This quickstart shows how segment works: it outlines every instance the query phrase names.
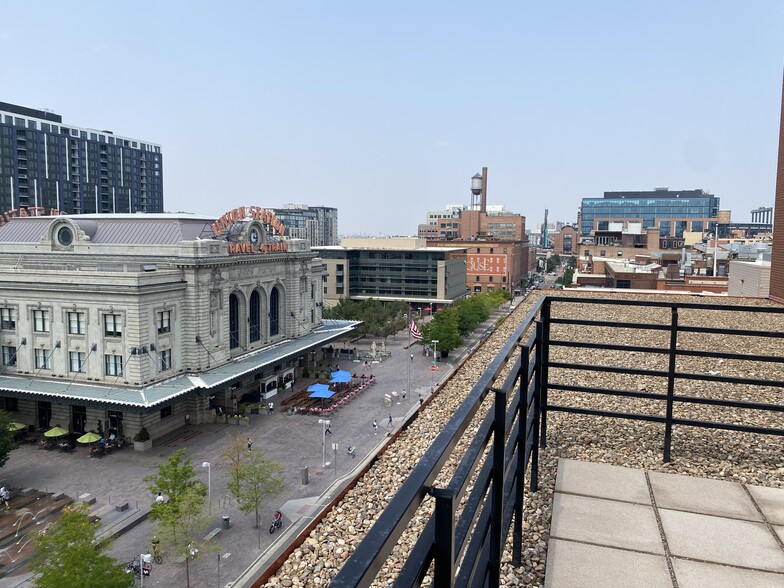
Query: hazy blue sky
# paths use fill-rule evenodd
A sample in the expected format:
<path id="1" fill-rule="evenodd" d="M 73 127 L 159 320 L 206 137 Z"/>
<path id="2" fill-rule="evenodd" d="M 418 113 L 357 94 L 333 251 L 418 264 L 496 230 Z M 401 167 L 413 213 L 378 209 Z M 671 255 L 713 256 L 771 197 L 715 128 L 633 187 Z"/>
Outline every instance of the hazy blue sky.
<path id="1" fill-rule="evenodd" d="M 529 228 L 541 222 L 546 206 L 552 219 L 575 222 L 581 197 L 600 197 L 605 190 L 686 189 L 703 188 L 714 192 L 737 221 L 749 221 L 751 208 L 773 205 L 784 56 L 784 3 L 780 0 L 724 1 L 416 2 L 401 1 L 157 2 L 35 2 L 5 2 L 0 13 L 0 101 L 54 110 L 72 125 L 102 129 L 163 145 L 165 208 L 215 215 L 242 204 L 272 207 L 295 203 L 338 207 L 341 234 L 414 234 L 429 210 L 443 209 L 446 204 L 469 202 L 470 177 L 484 166 L 489 168 L 488 202 L 526 215 Z"/>

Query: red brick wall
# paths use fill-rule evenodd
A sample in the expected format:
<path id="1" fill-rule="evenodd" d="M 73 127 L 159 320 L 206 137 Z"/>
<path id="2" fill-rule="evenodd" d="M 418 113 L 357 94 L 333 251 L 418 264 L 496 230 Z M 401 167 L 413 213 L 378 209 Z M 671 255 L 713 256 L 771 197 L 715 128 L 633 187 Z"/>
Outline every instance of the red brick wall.
<path id="1" fill-rule="evenodd" d="M 774 224 L 770 289 L 770 298 L 784 303 L 784 81 L 783 79 L 782 96 L 782 108 L 779 137 L 778 163 L 774 209 Z"/>

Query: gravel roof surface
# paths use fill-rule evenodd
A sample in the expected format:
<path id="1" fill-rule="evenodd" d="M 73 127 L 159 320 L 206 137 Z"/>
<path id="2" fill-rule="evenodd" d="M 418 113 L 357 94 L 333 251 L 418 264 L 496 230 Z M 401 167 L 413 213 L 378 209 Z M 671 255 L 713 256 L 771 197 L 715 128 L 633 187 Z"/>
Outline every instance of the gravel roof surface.
<path id="1" fill-rule="evenodd" d="M 543 586 L 557 461 L 561 457 L 774 487 L 784 487 L 784 453 L 782 437 L 679 426 L 673 430 L 671 463 L 662 462 L 663 424 L 577 415 L 555 412 L 548 416 L 547 449 L 540 451 L 539 491 L 525 494 L 523 566 L 511 566 L 511 532 L 502 562 L 502 586 Z M 362 538 L 494 356 L 537 300 L 530 295 L 453 376 L 421 414 L 382 455 L 376 464 L 325 518 L 268 582 L 267 586 L 326 586 Z M 668 356 L 663 354 L 632 354 L 615 351 L 552 347 L 551 361 L 667 370 Z M 594 320 L 670 324 L 670 309 L 557 303 L 553 315 Z M 679 338 L 679 349 L 708 349 L 765 356 L 784 356 L 784 339 L 685 334 Z M 666 379 L 578 370 L 551 369 L 550 381 L 634 391 L 666 392 Z M 685 357 L 678 359 L 677 371 L 703 374 L 784 380 L 784 367 L 780 363 L 748 362 Z M 666 332 L 553 325 L 551 339 L 611 342 L 616 344 L 666 346 L 670 335 Z M 784 314 L 729 313 L 725 311 L 681 310 L 678 324 L 745 328 L 784 332 Z M 676 394 L 750 400 L 778 405 L 784 403 L 782 389 L 679 379 Z M 784 428 L 784 413 L 755 411 L 691 404 L 676 406 L 674 416 Z M 569 405 L 652 414 L 665 414 L 663 401 L 550 391 L 550 401 Z M 398 573 L 431 512 L 434 502 L 427 498 L 374 581 L 374 586 L 388 586 Z M 569 296 L 708 303 L 718 305 L 775 306 L 764 300 L 597 293 L 568 292 Z M 470 439 L 462 439 L 436 484 L 445 485 Z M 487 400 L 475 420 L 476 425 L 493 401 Z"/>

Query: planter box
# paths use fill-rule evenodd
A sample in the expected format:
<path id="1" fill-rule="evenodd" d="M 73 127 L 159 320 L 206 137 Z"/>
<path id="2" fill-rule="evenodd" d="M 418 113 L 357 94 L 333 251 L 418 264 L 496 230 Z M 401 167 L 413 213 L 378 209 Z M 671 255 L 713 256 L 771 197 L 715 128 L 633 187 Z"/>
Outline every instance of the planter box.
<path id="1" fill-rule="evenodd" d="M 139 451 L 146 451 L 152 448 L 152 439 L 145 441 L 133 441 L 134 450 Z"/>

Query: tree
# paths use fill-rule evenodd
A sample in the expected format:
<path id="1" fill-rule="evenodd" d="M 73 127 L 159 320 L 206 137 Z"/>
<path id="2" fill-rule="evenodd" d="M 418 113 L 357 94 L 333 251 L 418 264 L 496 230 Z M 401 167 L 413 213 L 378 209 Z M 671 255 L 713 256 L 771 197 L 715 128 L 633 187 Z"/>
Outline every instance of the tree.
<path id="1" fill-rule="evenodd" d="M 12 420 L 11 416 L 8 412 L 0 410 L 0 468 L 6 463 L 10 453 L 16 446 L 14 439 L 14 433 L 8 429 Z"/>
<path id="2" fill-rule="evenodd" d="M 154 501 L 149 517 L 158 522 L 156 531 L 164 548 L 169 550 L 179 557 L 183 557 L 186 565 L 186 586 L 190 587 L 189 562 L 197 557 L 198 552 L 212 545 L 203 541 L 204 532 L 211 518 L 205 513 L 207 489 L 203 483 L 195 479 L 195 471 L 191 464 L 191 458 L 185 458 L 185 449 L 179 449 L 165 462 L 159 465 L 157 473 L 143 478 L 152 494 L 160 493 L 165 497 L 164 501 Z"/>
<path id="3" fill-rule="evenodd" d="M 459 321 L 458 310 L 452 309 L 445 309 L 438 312 L 430 322 L 422 326 L 423 343 L 428 344 L 434 340 L 438 341 L 436 348 L 437 350 L 448 351 L 456 348 L 462 344 L 462 340 L 459 333 L 458 324 Z"/>
<path id="4" fill-rule="evenodd" d="M 87 503 L 77 506 L 69 506 L 65 508 L 60 519 L 48 529 L 37 534 L 34 539 L 38 549 L 32 557 L 31 569 L 35 575 L 31 581 L 36 588 L 79 588 L 90 587 L 123 588 L 129 586 L 132 579 L 125 571 L 126 566 L 105 554 L 110 544 L 105 541 L 97 544 L 95 535 L 99 525 L 89 519 Z"/>
<path id="5" fill-rule="evenodd" d="M 260 526 L 260 509 L 263 499 L 280 494 L 285 487 L 282 477 L 284 469 L 280 463 L 265 457 L 262 449 L 251 451 L 245 450 L 245 442 L 242 436 L 229 435 L 229 445 L 223 449 L 222 453 L 227 462 L 229 479 L 227 486 L 237 500 L 239 509 L 246 514 L 255 513 L 255 528 Z"/>
<path id="6" fill-rule="evenodd" d="M 551 254 L 546 261 L 546 272 L 553 272 L 560 264 L 561 260 L 559 254 Z"/>

